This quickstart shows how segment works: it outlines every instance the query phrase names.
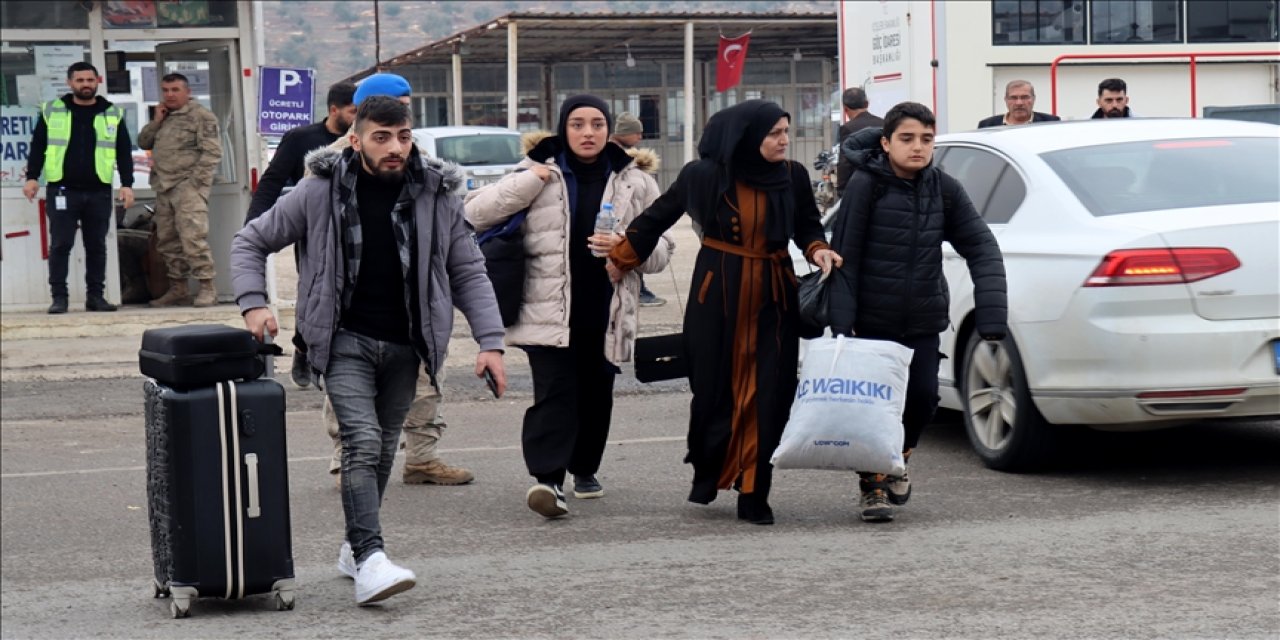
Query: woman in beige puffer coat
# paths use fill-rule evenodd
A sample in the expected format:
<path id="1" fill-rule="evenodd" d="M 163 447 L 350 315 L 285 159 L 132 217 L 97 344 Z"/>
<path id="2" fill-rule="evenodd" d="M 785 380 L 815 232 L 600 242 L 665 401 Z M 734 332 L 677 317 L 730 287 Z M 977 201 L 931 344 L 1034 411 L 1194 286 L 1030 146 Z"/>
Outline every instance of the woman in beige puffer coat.
<path id="1" fill-rule="evenodd" d="M 596 477 L 611 421 L 613 383 L 619 364 L 630 361 L 638 324 L 639 275 L 631 272 L 617 285 L 610 282 L 603 258 L 590 254 L 588 242 L 607 253 L 622 237 L 592 236 L 595 218 L 603 203 L 612 203 L 618 229 L 624 228 L 661 194 L 651 173 L 657 171 L 657 156 L 646 150 L 627 151 L 608 140 L 610 122 L 607 105 L 593 96 L 574 96 L 563 104 L 557 133 L 525 134 L 525 157 L 515 171 L 494 184 L 469 193 L 465 199 L 466 219 L 480 232 L 499 225 L 521 210 L 529 209 L 522 228 L 526 272 L 522 304 L 517 322 L 507 329 L 506 343 L 526 350 L 532 371 L 535 401 L 525 414 L 522 438 L 525 463 L 537 482 L 525 496 L 531 509 L 548 518 L 567 514 L 561 486 L 568 471 L 575 477 L 574 495 L 579 498 L 599 498 L 604 492 Z M 653 274 L 666 268 L 675 245 L 668 234 L 638 271 Z"/>

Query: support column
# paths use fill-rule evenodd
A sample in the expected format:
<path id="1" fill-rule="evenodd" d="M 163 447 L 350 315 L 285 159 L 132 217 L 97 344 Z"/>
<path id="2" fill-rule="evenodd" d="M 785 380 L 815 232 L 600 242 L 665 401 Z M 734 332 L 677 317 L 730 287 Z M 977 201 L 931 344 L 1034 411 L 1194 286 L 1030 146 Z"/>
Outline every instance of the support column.
<path id="1" fill-rule="evenodd" d="M 508 47 L 507 70 L 507 110 L 508 114 L 507 123 L 508 128 L 514 130 L 518 128 L 518 66 L 517 45 L 518 37 L 516 21 L 510 21 L 507 26 Z"/>
<path id="2" fill-rule="evenodd" d="M 461 126 L 464 124 L 463 119 L 463 95 L 462 72 L 462 63 L 460 49 L 460 45 L 455 44 L 452 56 L 452 77 L 453 117 L 452 122 L 453 126 Z"/>
<path id="3" fill-rule="evenodd" d="M 693 49 L 694 33 L 694 23 L 688 20 L 685 24 L 684 43 L 684 104 L 683 139 L 684 161 L 685 165 L 695 159 L 694 151 L 695 147 L 694 142 L 695 123 L 694 118 L 694 102 L 696 98 L 694 94 L 694 53 Z"/>

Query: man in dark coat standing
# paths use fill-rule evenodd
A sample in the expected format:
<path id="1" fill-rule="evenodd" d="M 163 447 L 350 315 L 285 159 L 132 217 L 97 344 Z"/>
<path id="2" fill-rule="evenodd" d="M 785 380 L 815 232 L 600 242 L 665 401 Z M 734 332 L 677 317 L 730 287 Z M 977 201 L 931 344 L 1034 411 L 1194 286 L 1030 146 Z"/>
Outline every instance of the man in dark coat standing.
<path id="1" fill-rule="evenodd" d="M 1004 100 L 1007 107 L 1007 113 L 990 117 L 982 120 L 978 124 L 978 128 L 1020 125 L 1036 122 L 1057 121 L 1061 120 L 1058 116 L 1034 111 L 1034 106 L 1036 98 L 1034 88 L 1030 82 L 1025 80 L 1014 80 L 1007 83 Z"/>
<path id="2" fill-rule="evenodd" d="M 1091 119 L 1117 118 L 1129 118 L 1136 116 L 1129 107 L 1129 98 L 1127 94 L 1127 83 L 1121 78 L 1110 78 L 1102 81 L 1098 87 L 1097 110 L 1092 114 Z"/>
<path id="3" fill-rule="evenodd" d="M 869 103 L 866 93 L 861 87 L 851 87 L 843 92 L 842 99 L 845 121 L 839 129 L 839 140 L 842 145 L 853 133 L 868 127 L 879 127 L 883 125 L 883 120 L 868 111 Z M 837 166 L 836 187 L 838 193 L 843 193 L 853 169 L 851 161 L 846 158 L 842 148 L 840 153 Z"/>
<path id="4" fill-rule="evenodd" d="M 262 176 L 253 195 L 246 217 L 246 225 L 276 203 L 285 187 L 299 183 L 305 174 L 304 160 L 307 153 L 315 149 L 329 146 L 340 137 L 348 133 L 356 115 L 356 105 L 353 98 L 356 90 L 355 83 L 344 81 L 330 86 L 327 97 L 328 116 L 319 122 L 289 130 L 282 139 L 268 167 Z"/>

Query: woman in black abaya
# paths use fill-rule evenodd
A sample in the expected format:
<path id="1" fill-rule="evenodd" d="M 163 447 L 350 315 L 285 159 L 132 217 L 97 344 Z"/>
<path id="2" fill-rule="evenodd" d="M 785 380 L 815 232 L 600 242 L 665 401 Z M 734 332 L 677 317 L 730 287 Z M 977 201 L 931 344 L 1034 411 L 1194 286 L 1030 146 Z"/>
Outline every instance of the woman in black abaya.
<path id="1" fill-rule="evenodd" d="M 752 99 L 714 114 L 699 143 L 700 159 L 686 165 L 673 185 L 626 229 L 626 239 L 610 253 L 610 272 L 615 278 L 645 261 L 661 235 L 687 211 L 704 232 L 684 318 L 684 337 L 693 394 L 686 461 L 695 467 L 690 502 L 710 504 L 721 489 L 738 489 L 738 518 L 758 524 L 773 524 L 773 514 L 767 500 L 772 478 L 771 457 L 788 418 L 797 383 L 799 324 L 795 277 L 786 245 L 793 240 L 809 260 L 826 271 L 842 261 L 826 244 L 808 173 L 802 165 L 786 160 L 790 117 L 776 103 Z"/>

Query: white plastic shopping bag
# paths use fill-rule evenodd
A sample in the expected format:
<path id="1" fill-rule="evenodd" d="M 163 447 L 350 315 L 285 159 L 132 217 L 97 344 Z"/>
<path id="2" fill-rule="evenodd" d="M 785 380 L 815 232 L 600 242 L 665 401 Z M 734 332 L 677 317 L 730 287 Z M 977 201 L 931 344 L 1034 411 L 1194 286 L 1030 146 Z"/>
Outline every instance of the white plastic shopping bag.
<path id="1" fill-rule="evenodd" d="M 770 462 L 778 468 L 829 469 L 900 475 L 906 471 L 902 453 L 904 434 L 901 421 L 909 371 L 913 350 L 894 342 L 837 336 L 810 340 L 802 368 L 799 384 L 789 420 Z"/>

